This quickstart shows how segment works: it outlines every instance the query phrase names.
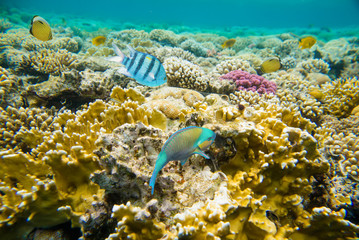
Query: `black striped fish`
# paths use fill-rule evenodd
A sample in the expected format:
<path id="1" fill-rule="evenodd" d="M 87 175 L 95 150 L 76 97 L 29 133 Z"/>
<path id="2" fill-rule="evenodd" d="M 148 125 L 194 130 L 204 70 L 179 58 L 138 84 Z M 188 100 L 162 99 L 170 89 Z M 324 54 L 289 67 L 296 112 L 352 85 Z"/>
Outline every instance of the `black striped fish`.
<path id="1" fill-rule="evenodd" d="M 159 60 L 155 57 L 149 54 L 148 54 L 134 50 L 131 46 L 127 46 L 130 51 L 130 57 L 125 56 L 114 43 L 112 45 L 115 52 L 118 56 L 109 58 L 109 60 L 121 63 L 126 67 L 119 68 L 118 72 L 135 79 L 140 84 L 152 87 L 158 86 L 163 84 L 167 81 L 165 69 Z"/>

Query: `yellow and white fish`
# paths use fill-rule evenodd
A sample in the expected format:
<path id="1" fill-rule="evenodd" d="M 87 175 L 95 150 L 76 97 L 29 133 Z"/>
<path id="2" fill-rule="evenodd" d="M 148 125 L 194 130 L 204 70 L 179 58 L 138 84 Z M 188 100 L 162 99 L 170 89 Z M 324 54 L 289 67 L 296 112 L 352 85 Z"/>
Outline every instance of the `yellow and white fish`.
<path id="1" fill-rule="evenodd" d="M 52 33 L 51 28 L 48 22 L 43 18 L 37 15 L 35 15 L 32 19 L 31 21 L 30 34 L 37 38 L 38 39 L 43 41 L 47 41 L 52 39 Z"/>

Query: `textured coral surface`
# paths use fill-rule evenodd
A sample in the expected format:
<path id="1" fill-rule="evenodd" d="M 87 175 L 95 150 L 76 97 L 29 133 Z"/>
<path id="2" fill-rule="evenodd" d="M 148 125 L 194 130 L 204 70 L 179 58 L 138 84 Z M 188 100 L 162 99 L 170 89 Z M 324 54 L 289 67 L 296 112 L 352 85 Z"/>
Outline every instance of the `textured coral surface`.
<path id="1" fill-rule="evenodd" d="M 312 48 L 302 50 L 298 47 L 299 37 L 288 31 L 272 34 L 242 35 L 249 29 L 239 28 L 216 32 L 202 32 L 184 27 L 176 29 L 164 26 L 123 23 L 106 28 L 100 27 L 99 22 L 75 22 L 68 25 L 63 21 L 52 25 L 53 39 L 44 42 L 32 37 L 20 13 L 0 9 L 8 17 L 0 19 L 0 239 L 16 240 L 21 239 L 159 239 L 314 240 L 355 239 L 359 238 L 359 115 L 358 38 L 349 36 L 335 39 L 331 34 L 337 30 L 309 29 L 318 41 Z M 173 133 L 188 126 L 206 127 L 216 133 L 216 141 L 205 151 L 209 159 L 194 153 L 183 166 L 179 161 L 170 161 L 158 174 L 153 196 L 149 182 L 158 156 L 164 144 Z M 123 65 L 108 61 L 108 57 L 114 57 L 113 43 L 119 46 L 126 56 L 130 56 L 127 46 L 155 56 L 162 62 L 167 74 L 167 83 L 154 88 L 143 85 L 117 71 Z M 272 57 L 281 58 L 281 70 L 261 75 L 260 66 L 264 60 Z M 105 42 L 98 46 L 92 45 L 92 37 L 106 36 Z M 231 38 L 236 40 L 232 47 L 223 49 L 223 42 Z M 307 30 L 301 30 L 300 35 L 308 35 Z"/>

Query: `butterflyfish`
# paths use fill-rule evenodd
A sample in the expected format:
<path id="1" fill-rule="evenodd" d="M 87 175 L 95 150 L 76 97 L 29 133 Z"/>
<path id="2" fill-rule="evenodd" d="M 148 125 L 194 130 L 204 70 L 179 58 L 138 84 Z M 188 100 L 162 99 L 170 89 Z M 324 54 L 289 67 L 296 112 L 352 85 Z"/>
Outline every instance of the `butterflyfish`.
<path id="1" fill-rule="evenodd" d="M 222 48 L 228 48 L 233 47 L 236 41 L 236 39 L 230 39 L 226 40 L 222 45 L 221 44 Z"/>
<path id="2" fill-rule="evenodd" d="M 170 136 L 170 137 L 165 143 L 160 152 L 156 161 L 155 167 L 151 178 L 149 184 L 152 188 L 152 194 L 153 196 L 156 178 L 160 170 L 170 161 L 178 160 L 181 161 L 181 165 L 183 166 L 189 157 L 194 154 L 198 154 L 208 159 L 211 158 L 202 151 L 206 150 L 214 142 L 216 135 L 212 130 L 205 128 L 192 126 L 185 128 L 179 130 Z"/>
<path id="3" fill-rule="evenodd" d="M 316 39 L 314 37 L 308 36 L 310 37 L 301 38 L 299 41 L 299 48 L 304 49 L 310 48 L 316 43 Z"/>
<path id="4" fill-rule="evenodd" d="M 119 56 L 108 58 L 108 60 L 121 63 L 125 66 L 118 70 L 118 72 L 127 76 L 135 79 L 140 84 L 152 87 L 158 86 L 164 84 L 167 80 L 166 73 L 164 68 L 161 62 L 155 57 L 149 54 L 141 52 L 134 50 L 131 46 L 127 46 L 130 52 L 130 57 L 125 56 L 113 42 L 113 46 L 115 53 Z"/>
<path id="5" fill-rule="evenodd" d="M 37 38 L 38 39 L 43 41 L 47 41 L 52 39 L 52 33 L 51 28 L 48 22 L 43 18 L 37 15 L 35 15 L 32 19 L 31 21 L 30 34 Z"/>
<path id="6" fill-rule="evenodd" d="M 102 36 L 97 36 L 96 38 L 95 36 L 92 40 L 92 44 L 96 46 L 98 46 L 105 43 L 106 39 L 106 37 Z"/>
<path id="7" fill-rule="evenodd" d="M 268 58 L 262 63 L 260 67 L 260 71 L 263 73 L 269 73 L 274 72 L 278 70 L 282 67 L 282 65 L 279 58 L 275 57 L 271 57 L 269 58 Z"/>

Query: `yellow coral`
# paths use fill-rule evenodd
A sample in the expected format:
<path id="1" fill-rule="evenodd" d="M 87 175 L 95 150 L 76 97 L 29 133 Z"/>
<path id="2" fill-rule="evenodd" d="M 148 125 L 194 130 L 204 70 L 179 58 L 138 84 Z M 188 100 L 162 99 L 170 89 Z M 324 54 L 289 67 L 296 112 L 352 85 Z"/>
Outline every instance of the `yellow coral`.
<path id="1" fill-rule="evenodd" d="M 164 223 L 156 221 L 155 219 L 152 219 L 150 214 L 148 210 L 144 210 L 138 207 L 134 207 L 129 201 L 126 205 L 123 204 L 114 206 L 112 212 L 114 213 L 111 215 L 119 220 L 115 233 L 110 234 L 108 238 L 110 240 L 130 239 L 137 240 L 143 239 L 144 240 L 160 239 L 160 238 L 164 237 L 166 232 Z"/>
<path id="2" fill-rule="evenodd" d="M 345 117 L 349 116 L 351 112 L 359 103 L 359 80 L 355 77 L 351 78 L 343 79 L 338 79 L 330 82 L 323 85 L 323 90 L 325 107 L 328 112 L 338 117 Z"/>

